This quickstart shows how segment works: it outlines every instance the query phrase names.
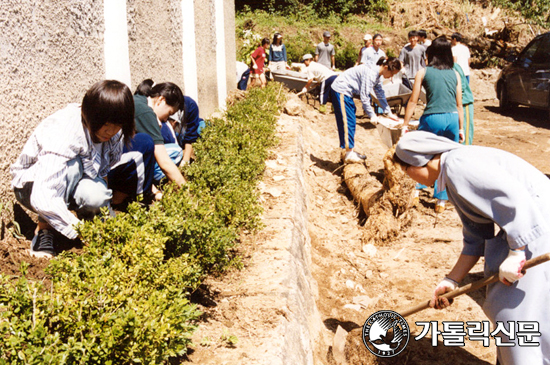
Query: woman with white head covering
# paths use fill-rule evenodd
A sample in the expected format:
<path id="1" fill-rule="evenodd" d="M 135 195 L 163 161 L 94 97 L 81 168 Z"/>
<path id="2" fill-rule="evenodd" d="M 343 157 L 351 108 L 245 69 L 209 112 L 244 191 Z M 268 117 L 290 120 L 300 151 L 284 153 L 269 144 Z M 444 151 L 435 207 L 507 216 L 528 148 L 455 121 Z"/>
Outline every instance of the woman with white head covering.
<path id="1" fill-rule="evenodd" d="M 436 287 L 430 305 L 439 309 L 450 305 L 449 300 L 438 296 L 457 288 L 458 284 L 474 266 L 481 256 L 485 256 L 485 277 L 499 272 L 500 282 L 489 285 L 483 308 L 495 327 L 500 321 L 511 333 L 511 337 L 499 330 L 497 342 L 508 343 L 504 346 L 497 346 L 497 355 L 500 365 L 519 364 L 550 364 L 550 312 L 547 307 L 550 300 L 550 265 L 541 265 L 531 268 L 525 276 L 521 273 L 525 260 L 550 252 L 550 181 L 544 174 L 522 159 L 508 152 L 488 147 L 462 145 L 429 132 L 417 131 L 404 135 L 397 144 L 394 159 L 414 181 L 432 186 L 437 178 L 440 183 L 439 189 L 446 188 L 449 200 L 454 206 L 463 224 L 464 246 L 456 264 L 450 272 Z M 520 346 L 525 342 L 524 329 L 529 327 L 537 329 L 530 332 L 540 332 L 541 336 L 533 339 L 541 345 L 536 347 Z M 500 229 L 498 233 L 494 232 L 495 223 Z"/>

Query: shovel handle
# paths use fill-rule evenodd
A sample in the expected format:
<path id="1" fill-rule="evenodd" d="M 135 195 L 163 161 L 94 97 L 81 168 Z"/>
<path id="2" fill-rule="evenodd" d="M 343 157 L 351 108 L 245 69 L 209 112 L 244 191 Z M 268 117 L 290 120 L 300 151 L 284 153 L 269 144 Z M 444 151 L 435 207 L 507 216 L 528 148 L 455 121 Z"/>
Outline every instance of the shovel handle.
<path id="1" fill-rule="evenodd" d="M 451 299 L 466 293 L 473 291 L 490 284 L 499 281 L 499 274 L 497 273 L 488 277 L 472 283 L 463 286 L 451 292 L 446 293 L 440 296 L 446 298 Z M 526 261 L 526 262 L 522 270 L 526 270 L 533 267 L 550 260 L 550 253 L 546 253 Z M 429 307 L 429 300 L 411 308 L 400 313 L 403 318 L 423 310 Z"/>

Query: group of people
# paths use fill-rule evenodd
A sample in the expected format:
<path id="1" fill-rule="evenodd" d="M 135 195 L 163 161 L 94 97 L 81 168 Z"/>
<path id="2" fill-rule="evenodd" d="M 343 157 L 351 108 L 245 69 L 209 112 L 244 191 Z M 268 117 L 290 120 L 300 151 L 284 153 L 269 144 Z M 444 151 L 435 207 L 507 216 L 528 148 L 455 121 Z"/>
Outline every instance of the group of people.
<path id="1" fill-rule="evenodd" d="M 113 207 L 122 208 L 142 194 L 146 203 L 162 199 L 162 192 L 158 189 L 164 178 L 181 187 L 186 181 L 180 170 L 179 165 L 190 163 L 193 155 L 192 145 L 199 137 L 205 123 L 199 116 L 198 106 L 192 98 L 185 96 L 176 84 L 169 82 L 156 84 L 148 78 L 140 84 L 133 95 L 127 85 L 115 80 L 105 80 L 95 83 L 86 93 L 81 104 L 71 104 L 43 120 L 30 136 L 17 160 L 11 165 L 12 185 L 17 201 L 26 208 L 38 214 L 38 223 L 29 253 L 34 257 L 50 258 L 56 255 L 56 235 L 60 234 L 69 239 L 76 239 L 78 234 L 75 228 L 82 219 L 93 218 L 104 206 L 114 215 Z"/>
<path id="2" fill-rule="evenodd" d="M 499 274 L 500 282 L 488 285 L 484 309 L 493 324 L 498 322 L 523 321 L 540 324 L 540 345 L 536 347 L 520 346 L 521 340 L 514 334 L 500 333 L 501 341 L 508 345 L 497 347 L 498 364 L 549 363 L 550 343 L 550 330 L 543 325 L 550 319 L 546 304 L 550 298 L 550 264 L 531 268 L 525 276 L 522 270 L 526 260 L 548 252 L 550 248 L 550 180 L 542 173 L 525 161 L 507 152 L 487 147 L 473 146 L 473 95 L 469 85 L 469 50 L 462 42 L 461 34 L 453 33 L 450 40 L 443 35 L 429 42 L 424 31 L 412 31 L 398 58 L 386 57 L 381 49 L 382 35 L 364 36 L 365 45 L 360 51 L 356 66 L 338 75 L 334 72 L 333 47 L 329 44 L 330 34 L 326 32 L 322 43 L 317 46 L 316 55 L 307 54 L 302 57 L 308 74 L 308 81 L 303 92 L 308 90 L 313 80 L 320 82 L 321 105 L 330 100 L 333 106 L 344 163 L 363 162 L 366 157 L 354 151 L 356 119 L 356 108 L 352 97 L 359 96 L 365 113 L 375 122 L 378 118 L 371 104 L 370 93 L 377 95 L 381 110 L 388 118 L 397 119 L 388 106 L 382 86 L 383 78 L 391 78 L 402 71 L 413 90 L 406 107 L 401 138 L 397 145 L 393 159 L 417 184 L 417 190 L 432 185 L 437 202 L 435 208 L 437 214 L 443 211 L 447 200 L 451 201 L 463 223 L 464 247 L 453 269 L 436 287 L 430 305 L 436 308 L 445 308 L 451 303 L 441 295 L 456 288 L 481 257 L 485 255 L 485 275 Z M 408 126 L 422 93 L 425 93 L 425 106 L 417 131 L 408 132 Z M 495 233 L 495 225 L 501 229 Z"/>

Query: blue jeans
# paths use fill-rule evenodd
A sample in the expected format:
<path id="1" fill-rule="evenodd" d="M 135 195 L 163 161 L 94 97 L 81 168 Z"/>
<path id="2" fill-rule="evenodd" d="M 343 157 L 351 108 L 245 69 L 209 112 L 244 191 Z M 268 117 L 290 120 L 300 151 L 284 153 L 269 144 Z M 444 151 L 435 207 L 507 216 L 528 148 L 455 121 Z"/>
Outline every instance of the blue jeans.
<path id="1" fill-rule="evenodd" d="M 450 139 L 456 142 L 459 142 L 459 121 L 458 112 L 452 113 L 442 113 L 422 115 L 419 122 L 419 130 L 427 131 Z M 434 185 L 434 198 L 441 200 L 448 200 L 446 190 L 437 193 L 437 180 Z M 417 191 L 427 187 L 421 184 L 416 185 Z"/>

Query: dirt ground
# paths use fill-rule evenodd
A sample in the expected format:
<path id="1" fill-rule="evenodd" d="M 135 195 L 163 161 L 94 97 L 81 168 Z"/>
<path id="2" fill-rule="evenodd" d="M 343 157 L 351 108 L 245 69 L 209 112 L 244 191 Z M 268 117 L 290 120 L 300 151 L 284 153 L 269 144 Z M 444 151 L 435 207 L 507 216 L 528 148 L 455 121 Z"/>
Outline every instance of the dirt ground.
<path id="1" fill-rule="evenodd" d="M 440 336 L 436 347 L 432 346 L 430 334 L 418 342 L 412 338 L 402 355 L 388 360 L 381 360 L 367 352 L 358 333 L 368 316 L 378 310 L 403 310 L 429 299 L 432 289 L 450 270 L 461 250 L 461 222 L 451 206 L 436 219 L 433 200 L 427 191 L 422 193 L 420 205 L 414 209 L 412 224 L 390 245 L 362 247 L 361 239 L 365 221 L 342 179 L 337 133 L 333 114 L 322 115 L 312 104 L 304 104 L 302 117 L 291 118 L 283 114 L 282 123 L 299 123 L 303 136 L 304 149 L 303 162 L 307 199 L 308 229 L 311 240 L 312 274 L 318 289 L 316 301 L 322 323 L 320 334 L 314 345 L 314 364 L 336 364 L 332 347 L 338 325 L 349 333 L 347 351 L 350 364 L 495 364 L 496 350 L 493 343 L 487 349 L 479 342 L 466 340 L 464 347 L 444 347 Z M 195 346 L 184 362 L 199 364 L 263 364 L 259 341 L 268 346 L 270 338 L 265 338 L 266 331 L 276 326 L 279 317 L 287 315 L 285 307 L 278 307 L 277 292 L 274 288 L 272 306 L 264 306 L 252 299 L 252 293 L 265 291 L 270 274 L 261 271 L 264 264 L 276 262 L 277 256 L 258 255 L 259 247 L 278 237 L 276 231 L 262 231 L 252 235 L 244 235 L 241 250 L 245 267 L 239 271 L 235 270 L 220 278 L 211 278 L 192 297 L 204 313 L 194 337 Z M 546 174 L 550 174 L 550 162 L 546 155 L 550 150 L 550 123 L 545 112 L 523 107 L 501 115 L 494 93 L 495 70 L 476 70 L 472 76 L 472 86 L 475 97 L 475 144 L 500 148 L 519 155 Z M 444 311 L 426 310 L 408 317 L 412 337 L 417 336 L 422 328 L 415 325 L 416 321 L 472 321 L 487 320 L 481 308 L 485 293 L 481 290 L 458 298 L 450 308 Z M 41 280 L 46 262 L 29 259 L 25 252 L 29 240 L 12 238 L 9 227 L 2 227 L 4 238 L 0 243 L 0 268 L 3 273 L 17 275 L 20 261 L 28 261 L 30 275 Z M 369 172 L 382 179 L 382 157 L 387 149 L 368 119 L 359 118 L 356 136 L 357 150 L 367 154 Z M 276 169 L 267 172 L 261 187 L 266 216 L 272 212 L 276 203 L 283 212 L 286 200 L 280 199 L 282 179 Z M 284 166 L 285 150 L 296 141 L 281 130 L 279 134 L 280 143 L 272 152 L 272 159 L 266 164 Z M 15 212 L 20 219 L 25 237 L 32 238 L 32 223 L 24 212 Z M 483 265 L 480 261 L 463 283 L 481 279 Z"/>
<path id="2" fill-rule="evenodd" d="M 338 325 L 350 333 L 346 350 L 349 364 L 495 364 L 496 350 L 493 341 L 487 349 L 479 342 L 465 340 L 465 347 L 444 347 L 441 336 L 433 347 L 430 334 L 420 341 L 411 340 L 403 353 L 393 359 L 381 360 L 368 353 L 361 341 L 359 329 L 370 314 L 382 309 L 403 310 L 429 299 L 432 289 L 449 272 L 462 248 L 461 223 L 452 205 L 435 220 L 434 202 L 427 191 L 422 193 L 420 205 L 415 209 L 412 223 L 391 245 L 362 249 L 361 236 L 365 218 L 359 211 L 342 179 L 334 116 L 320 114 L 309 104 L 302 118 L 298 119 L 303 129 L 305 148 L 304 162 L 308 199 L 309 233 L 311 237 L 313 275 L 318 285 L 317 305 L 324 325 L 315 347 L 314 360 L 315 364 L 336 364 L 332 348 L 335 333 Z M 241 305 L 242 300 L 234 296 L 233 288 L 240 287 L 248 274 L 263 263 L 255 260 L 254 253 L 264 238 L 261 233 L 245 240 L 243 246 L 248 256 L 246 268 L 223 279 L 209 281 L 206 286 L 213 297 L 211 306 L 201 306 L 206 314 L 195 337 L 198 345 L 188 358 L 188 362 L 200 364 L 248 364 L 267 363 L 250 355 L 258 350 L 250 347 L 254 337 L 272 326 L 274 313 Z M 550 163 L 545 155 L 550 149 L 550 125 L 545 112 L 521 108 L 502 115 L 498 109 L 498 102 L 494 97 L 494 82 L 498 74 L 497 70 L 475 70 L 472 76 L 472 86 L 475 97 L 475 144 L 500 148 L 521 156 L 546 174 L 550 174 Z M 420 333 L 422 326 L 415 326 L 416 321 L 443 321 L 475 321 L 488 320 L 481 308 L 485 291 L 480 290 L 456 299 L 450 309 L 442 311 L 429 309 L 407 317 L 413 338 Z M 382 177 L 382 157 L 387 149 L 381 141 L 376 130 L 367 119 L 359 119 L 356 137 L 357 149 L 367 154 L 369 172 Z M 465 284 L 482 278 L 483 264 L 482 259 L 465 280 Z M 225 330 L 240 340 L 233 347 L 223 341 Z M 270 206 L 276 198 L 264 193 L 266 207 Z M 268 189 L 276 184 L 270 176 L 263 180 Z M 292 142 L 283 138 L 274 152 Z M 262 280 L 257 280 L 255 288 L 246 288 L 252 292 L 262 287 Z"/>

